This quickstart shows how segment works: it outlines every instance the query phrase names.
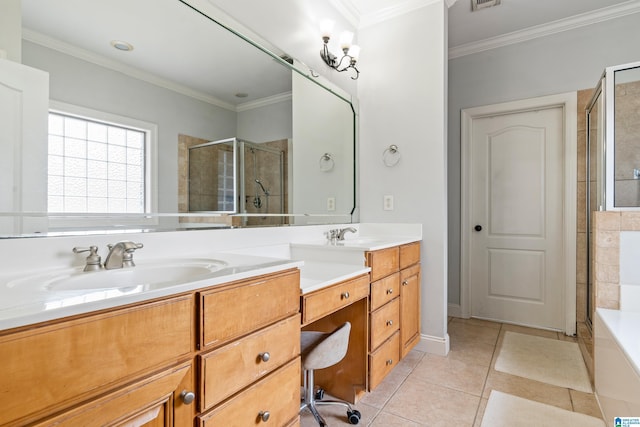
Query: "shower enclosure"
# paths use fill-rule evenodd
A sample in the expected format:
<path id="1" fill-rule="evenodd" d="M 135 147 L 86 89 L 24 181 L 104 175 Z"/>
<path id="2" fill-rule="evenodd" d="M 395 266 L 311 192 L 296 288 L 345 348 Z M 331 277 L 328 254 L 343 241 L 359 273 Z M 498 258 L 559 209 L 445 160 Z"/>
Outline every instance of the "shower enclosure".
<path id="1" fill-rule="evenodd" d="M 237 225 L 280 225 L 288 222 L 285 215 L 288 210 L 287 172 L 288 140 L 255 143 L 235 138 L 212 141 L 188 147 L 188 212 L 211 212 L 237 214 Z"/>
<path id="2" fill-rule="evenodd" d="M 587 283 L 587 324 L 591 323 L 595 306 L 593 262 L 592 212 L 597 211 L 640 210 L 640 62 L 606 67 L 587 108 L 587 195 L 587 260 L 588 264 Z"/>

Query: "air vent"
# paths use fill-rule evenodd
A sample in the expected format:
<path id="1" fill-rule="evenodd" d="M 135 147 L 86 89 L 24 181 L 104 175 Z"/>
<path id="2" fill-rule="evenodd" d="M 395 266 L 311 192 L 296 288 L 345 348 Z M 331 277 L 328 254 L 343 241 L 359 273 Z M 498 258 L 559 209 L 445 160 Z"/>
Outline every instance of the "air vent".
<path id="1" fill-rule="evenodd" d="M 476 11 L 482 9 L 494 6 L 500 5 L 501 1 L 502 0 L 471 0 L 472 7 L 472 11 Z"/>

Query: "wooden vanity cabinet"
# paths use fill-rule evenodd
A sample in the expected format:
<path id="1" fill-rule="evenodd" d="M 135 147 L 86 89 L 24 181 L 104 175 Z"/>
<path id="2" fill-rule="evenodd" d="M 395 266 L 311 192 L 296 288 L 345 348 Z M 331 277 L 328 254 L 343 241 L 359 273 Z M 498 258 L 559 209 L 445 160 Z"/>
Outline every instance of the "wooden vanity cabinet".
<path id="1" fill-rule="evenodd" d="M 292 269 L 160 299 L 0 332 L 0 422 L 1 426 L 168 426 L 244 426 L 257 424 L 268 411 L 271 426 L 298 426 L 300 366 L 299 347 L 300 320 L 299 309 L 299 270 Z"/>
<path id="2" fill-rule="evenodd" d="M 370 338 L 369 347 L 369 390 L 375 389 L 384 378 L 396 365 L 420 340 L 420 241 L 408 244 L 365 253 L 366 265 L 371 268 L 370 310 L 369 317 Z"/>
<path id="3" fill-rule="evenodd" d="M 283 426 L 297 422 L 300 402 L 300 287 L 299 270 L 295 269 L 221 287 L 217 287 L 197 293 L 199 320 L 198 346 L 201 350 L 197 357 L 199 369 L 199 413 L 196 418 L 196 424 L 201 427 L 230 426 L 243 427 L 268 422 L 268 425 Z"/>

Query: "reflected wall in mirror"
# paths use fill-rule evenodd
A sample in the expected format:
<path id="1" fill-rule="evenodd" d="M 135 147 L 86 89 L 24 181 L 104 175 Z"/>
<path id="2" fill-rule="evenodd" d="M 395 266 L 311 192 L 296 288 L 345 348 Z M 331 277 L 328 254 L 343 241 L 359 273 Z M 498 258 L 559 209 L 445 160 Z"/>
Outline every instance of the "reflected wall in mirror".
<path id="1" fill-rule="evenodd" d="M 286 141 L 297 152 L 296 141 L 293 135 L 292 98 L 299 97 L 292 89 L 292 74 L 301 76 L 301 71 L 223 27 L 204 14 L 213 15 L 215 9 L 196 11 L 184 2 L 173 0 L 106 0 L 87 2 L 80 0 L 23 0 L 23 64 L 49 73 L 49 99 L 151 123 L 157 126 L 156 174 L 145 184 L 157 187 L 154 214 L 174 214 L 160 221 L 170 227 L 180 227 L 176 214 L 181 212 L 179 197 L 179 135 L 189 135 L 208 142 L 234 137 L 258 144 Z M 284 184 L 282 203 L 272 203 L 271 188 L 264 186 L 270 193 L 269 206 L 283 205 L 287 216 L 316 216 L 315 223 L 343 221 L 353 211 L 354 205 L 336 204 L 336 210 L 327 210 L 325 198 L 310 211 L 310 204 L 292 202 L 293 192 L 284 192 L 295 187 L 297 180 L 306 180 L 305 167 L 292 166 L 286 173 L 294 172 Z M 353 110 L 349 108 L 347 139 L 340 142 L 354 152 Z M 116 49 L 110 44 L 114 39 L 131 43 L 133 50 L 127 52 Z M 349 106 L 345 99 L 312 82 L 327 97 Z M 254 179 L 253 189 L 247 186 L 245 198 L 256 198 L 258 186 Z M 353 175 L 348 173 L 348 182 L 340 183 L 340 188 L 353 188 Z M 251 200 L 245 211 L 239 203 L 237 211 L 250 213 Z M 254 225 L 251 220 L 241 220 L 238 225 Z M 24 172 L 35 166 L 23 161 Z M 325 130 L 334 127 L 336 123 L 323 123 Z M 30 211 L 44 211 L 47 207 L 40 205 Z M 353 166 L 353 155 L 344 162 Z M 47 150 L 40 142 L 39 150 Z M 38 186 L 46 189 L 46 181 Z"/>

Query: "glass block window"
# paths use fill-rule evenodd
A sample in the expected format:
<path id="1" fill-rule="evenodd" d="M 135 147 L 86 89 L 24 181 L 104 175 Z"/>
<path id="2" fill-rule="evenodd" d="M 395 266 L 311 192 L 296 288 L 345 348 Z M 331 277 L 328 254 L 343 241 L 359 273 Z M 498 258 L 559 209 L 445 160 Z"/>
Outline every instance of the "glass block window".
<path id="1" fill-rule="evenodd" d="M 234 203 L 235 201 L 234 174 L 235 176 L 233 152 L 231 151 L 220 150 L 218 154 L 218 181 L 218 208 L 223 211 L 233 211 L 235 207 Z"/>
<path id="2" fill-rule="evenodd" d="M 147 213 L 145 169 L 148 143 L 146 130 L 50 111 L 48 134 L 48 211 L 58 213 Z"/>

